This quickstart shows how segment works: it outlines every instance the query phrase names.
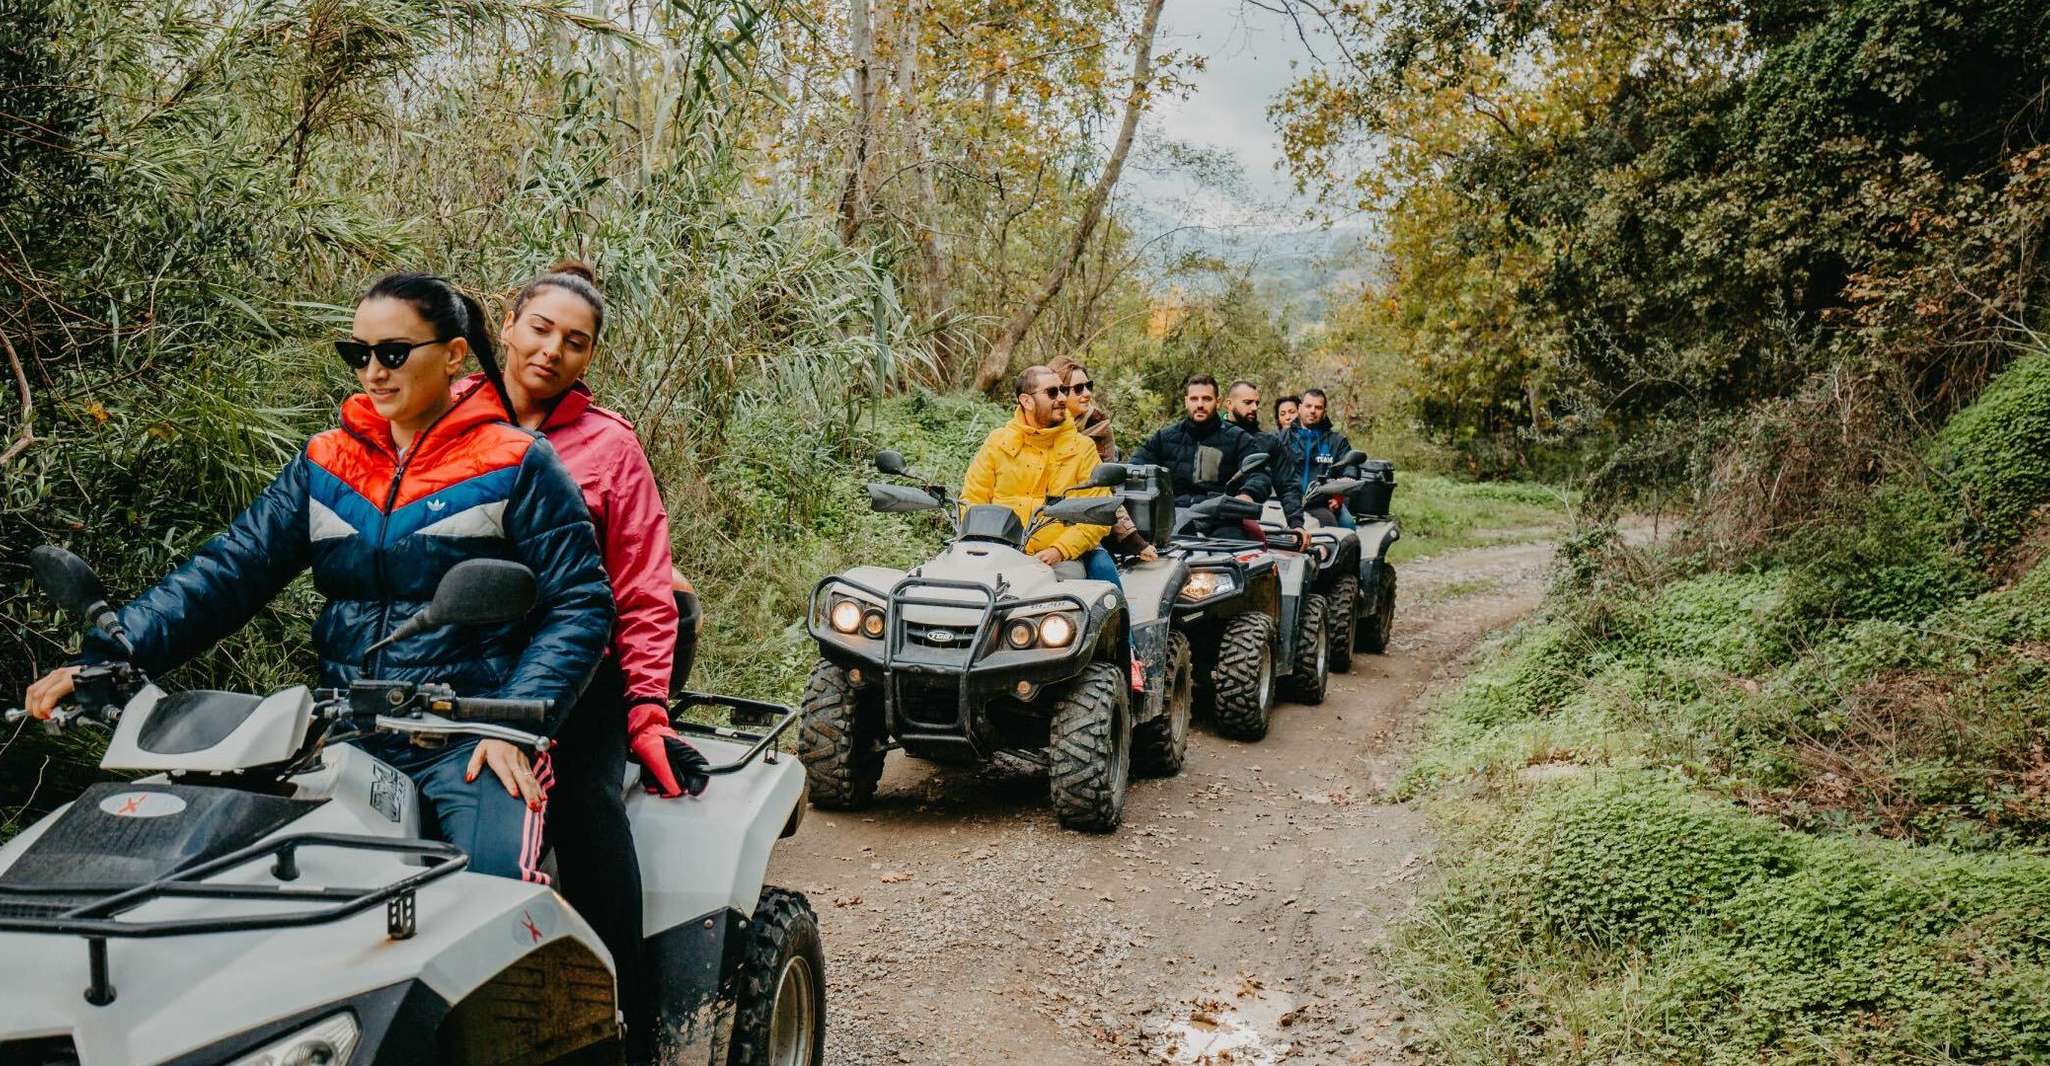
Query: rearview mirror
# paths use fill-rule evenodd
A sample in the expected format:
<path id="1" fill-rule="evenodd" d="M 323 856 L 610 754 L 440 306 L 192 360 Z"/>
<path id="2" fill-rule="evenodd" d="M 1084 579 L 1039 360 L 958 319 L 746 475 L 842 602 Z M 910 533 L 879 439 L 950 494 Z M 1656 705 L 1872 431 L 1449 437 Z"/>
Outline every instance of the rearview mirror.
<path id="1" fill-rule="evenodd" d="M 885 513 L 907 513 L 938 509 L 943 504 L 924 490 L 888 483 L 870 483 L 865 486 L 872 510 Z"/>
<path id="2" fill-rule="evenodd" d="M 479 558 L 457 563 L 444 574 L 426 612 L 429 626 L 485 626 L 506 624 L 523 618 L 532 610 L 537 598 L 535 574 L 527 567 L 514 561 Z"/>
<path id="3" fill-rule="evenodd" d="M 88 565 L 76 555 L 60 547 L 45 544 L 29 551 L 29 567 L 38 586 L 67 613 L 82 622 L 93 624 L 96 620 L 95 616 L 106 609 L 106 596 L 103 585 Z"/>
<path id="4" fill-rule="evenodd" d="M 1116 497 L 1083 496 L 1067 498 L 1046 507 L 1042 513 L 1047 518 L 1070 524 L 1106 526 L 1115 524 L 1120 502 Z"/>
<path id="5" fill-rule="evenodd" d="M 902 454 L 894 450 L 886 449 L 877 453 L 874 460 L 875 466 L 878 471 L 885 474 L 896 476 L 905 474 L 908 470 L 908 465 Z"/>
<path id="6" fill-rule="evenodd" d="M 388 635 L 366 649 L 361 662 L 366 671 L 376 650 L 427 630 L 456 625 L 483 626 L 507 624 L 522 619 L 531 611 L 537 599 L 536 577 L 530 569 L 517 562 L 495 559 L 470 559 L 455 564 L 443 575 L 427 608 L 413 615 Z"/>
<path id="7" fill-rule="evenodd" d="M 1240 463 L 1239 470 L 1240 475 L 1255 471 L 1267 465 L 1271 457 L 1268 452 L 1260 452 L 1248 457 Z"/>
<path id="8" fill-rule="evenodd" d="M 1088 487 L 1104 488 L 1121 486 L 1128 479 L 1129 471 L 1124 465 L 1113 463 L 1103 463 L 1095 467 L 1087 483 Z"/>
<path id="9" fill-rule="evenodd" d="M 1350 468 L 1368 460 L 1368 456 L 1362 451 L 1355 449 L 1348 452 L 1333 464 L 1339 468 Z"/>

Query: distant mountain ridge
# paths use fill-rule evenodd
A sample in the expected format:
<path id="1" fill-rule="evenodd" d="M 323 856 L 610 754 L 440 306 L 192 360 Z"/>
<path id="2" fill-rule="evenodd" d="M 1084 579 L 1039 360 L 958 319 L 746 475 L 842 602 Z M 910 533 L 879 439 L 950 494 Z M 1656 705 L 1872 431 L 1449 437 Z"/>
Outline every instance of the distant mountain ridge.
<path id="1" fill-rule="evenodd" d="M 1325 303 L 1334 289 L 1354 287 L 1372 279 L 1380 269 L 1380 258 L 1369 248 L 1374 229 L 1366 222 L 1354 221 L 1328 227 L 1271 229 L 1193 225 L 1161 212 L 1140 208 L 1124 215 L 1143 244 L 1152 242 L 1144 268 L 1157 279 L 1188 283 L 1175 269 L 1190 257 L 1218 259 L 1239 268 L 1250 264 L 1252 280 L 1300 325 L 1323 318 Z"/>

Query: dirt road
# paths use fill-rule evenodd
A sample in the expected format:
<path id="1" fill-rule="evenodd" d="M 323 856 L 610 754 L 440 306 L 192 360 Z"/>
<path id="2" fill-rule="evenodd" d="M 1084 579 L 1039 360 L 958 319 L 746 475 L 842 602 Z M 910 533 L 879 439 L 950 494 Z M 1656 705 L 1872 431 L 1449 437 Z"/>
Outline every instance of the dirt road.
<path id="1" fill-rule="evenodd" d="M 1397 636 L 1387 656 L 1361 656 L 1351 675 L 1335 675 L 1323 707 L 1278 707 L 1269 736 L 1257 745 L 1224 741 L 1199 728 L 1180 777 L 1134 782 L 1121 831 L 1104 837 L 1059 829 L 1047 804 L 1044 777 L 943 769 L 892 755 L 876 805 L 858 814 L 811 811 L 799 835 L 779 850 L 771 880 L 806 891 L 821 915 L 828 955 L 828 1064 L 1020 1063 L 1073 1066 L 1119 1063 L 1402 1063 L 1405 1023 L 1375 963 L 1375 949 L 1428 870 L 1429 838 L 1419 813 L 1380 797 L 1397 776 L 1427 687 L 1458 672 L 1474 643 L 1536 605 L 1550 548 L 1520 544 L 1448 554 L 1402 567 Z"/>

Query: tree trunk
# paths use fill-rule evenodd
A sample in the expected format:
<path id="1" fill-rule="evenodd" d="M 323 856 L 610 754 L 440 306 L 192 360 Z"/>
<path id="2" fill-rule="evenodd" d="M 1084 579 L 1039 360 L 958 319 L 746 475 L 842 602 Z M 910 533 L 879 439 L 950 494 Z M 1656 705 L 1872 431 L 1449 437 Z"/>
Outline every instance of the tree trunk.
<path id="1" fill-rule="evenodd" d="M 942 235 L 943 221 L 931 153 L 931 134 L 924 102 L 918 91 L 918 62 L 927 0 L 906 0 L 900 12 L 895 91 L 904 111 L 901 125 L 908 140 L 907 152 L 915 169 L 913 175 L 916 203 L 914 240 L 919 262 L 917 285 L 920 310 L 929 318 L 940 383 L 955 381 L 962 347 L 952 327 L 955 314 L 951 297 L 951 276 Z"/>
<path id="2" fill-rule="evenodd" d="M 1131 86 L 1127 96 L 1121 129 L 1104 171 L 1090 193 L 1063 255 L 1043 280 L 1037 292 L 1007 320 L 995 344 L 980 362 L 975 379 L 977 389 L 991 393 L 1006 374 L 1013 352 L 1051 301 L 1058 295 L 1100 221 L 1108 198 L 1117 182 L 1137 129 L 1138 120 L 1146 105 L 1151 75 L 1152 49 L 1164 0 L 1149 0 L 1137 41 Z"/>
<path id="3" fill-rule="evenodd" d="M 873 149 L 875 96 L 873 80 L 874 50 L 870 21 L 869 0 L 849 0 L 850 42 L 854 59 L 853 88 L 857 110 L 855 141 L 842 195 L 840 229 L 843 240 L 851 242 L 867 218 L 869 193 L 868 170 Z"/>

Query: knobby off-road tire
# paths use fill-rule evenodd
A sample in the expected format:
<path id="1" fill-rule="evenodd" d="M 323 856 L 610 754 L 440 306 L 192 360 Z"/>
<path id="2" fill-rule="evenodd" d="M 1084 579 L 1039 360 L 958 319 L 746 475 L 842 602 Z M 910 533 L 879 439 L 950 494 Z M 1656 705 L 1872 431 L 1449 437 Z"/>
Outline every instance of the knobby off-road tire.
<path id="1" fill-rule="evenodd" d="M 736 983 L 736 1006 L 728 1066 L 821 1066 L 824 1060 L 825 1028 L 824 956 L 817 918 L 802 893 L 765 886 L 745 936 Z"/>
<path id="2" fill-rule="evenodd" d="M 1113 663 L 1091 663 L 1068 687 L 1055 706 L 1050 728 L 1049 773 L 1051 800 L 1058 819 L 1067 828 L 1092 832 L 1109 832 L 1120 824 L 1131 767 L 1134 730 L 1128 704 L 1129 680 L 1126 671 Z"/>
<path id="3" fill-rule="evenodd" d="M 1323 594 L 1306 593 L 1302 599 L 1300 626 L 1292 671 L 1288 685 L 1289 694 L 1295 702 L 1313 706 L 1324 703 L 1330 670 L 1329 642 L 1326 628 L 1329 623 L 1329 602 Z"/>
<path id="4" fill-rule="evenodd" d="M 1356 647 L 1360 651 L 1381 655 L 1385 651 L 1391 635 L 1396 603 L 1396 572 L 1387 562 L 1378 563 L 1378 571 L 1373 608 L 1362 621 Z"/>
<path id="5" fill-rule="evenodd" d="M 1349 673 L 1352 669 L 1355 644 L 1359 628 L 1359 607 L 1360 585 L 1357 576 L 1348 574 L 1334 583 L 1329 599 L 1326 626 L 1329 635 L 1330 659 L 1330 670 L 1335 673 Z"/>
<path id="6" fill-rule="evenodd" d="M 878 745 L 881 724 L 863 709 L 861 699 L 843 669 L 823 658 L 812 669 L 803 695 L 803 716 L 798 755 L 806 771 L 811 802 L 819 808 L 833 810 L 857 810 L 872 801 L 883 769 L 884 754 Z"/>
<path id="7" fill-rule="evenodd" d="M 1179 631 L 1169 634 L 1166 662 L 1168 672 L 1165 695 L 1166 705 L 1161 715 L 1134 727 L 1134 770 L 1139 773 L 1154 776 L 1175 776 L 1184 766 L 1194 704 L 1194 676 L 1192 651 L 1188 638 Z"/>
<path id="8" fill-rule="evenodd" d="M 1220 636 L 1216 662 L 1212 671 L 1212 701 L 1217 732 L 1230 739 L 1260 740 L 1267 734 L 1269 712 L 1273 706 L 1275 683 L 1274 641 L 1275 627 L 1273 620 L 1262 614 L 1246 612 L 1228 622 Z"/>

